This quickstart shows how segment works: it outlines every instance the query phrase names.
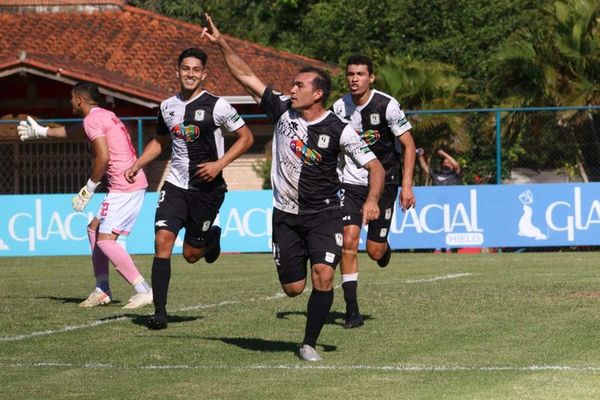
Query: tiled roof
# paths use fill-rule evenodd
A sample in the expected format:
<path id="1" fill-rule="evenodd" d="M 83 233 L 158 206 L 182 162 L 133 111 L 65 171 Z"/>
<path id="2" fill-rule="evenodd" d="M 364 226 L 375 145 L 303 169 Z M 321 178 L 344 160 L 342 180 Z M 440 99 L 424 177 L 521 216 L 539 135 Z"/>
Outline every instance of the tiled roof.
<path id="1" fill-rule="evenodd" d="M 108 89 L 149 101 L 159 102 L 175 93 L 178 88 L 175 76 L 177 56 L 186 48 L 195 46 L 202 47 L 208 55 L 208 75 L 205 84 L 206 89 L 220 96 L 246 96 L 247 94 L 229 73 L 219 50 L 205 39 L 200 39 L 201 27 L 125 5 L 120 11 L 77 12 L 17 13 L 0 12 L 0 76 L 8 70 L 24 67 L 76 80 L 87 80 L 95 82 Z M 225 35 L 229 42 L 251 66 L 265 83 L 283 91 L 288 89 L 298 69 L 309 64 L 331 70 L 336 67 L 316 60 L 276 50 Z M 64 1 L 30 1 L 25 3 L 31 4 L 82 3 L 68 0 Z M 2 1 L 0 5 L 5 5 L 11 1 Z"/>

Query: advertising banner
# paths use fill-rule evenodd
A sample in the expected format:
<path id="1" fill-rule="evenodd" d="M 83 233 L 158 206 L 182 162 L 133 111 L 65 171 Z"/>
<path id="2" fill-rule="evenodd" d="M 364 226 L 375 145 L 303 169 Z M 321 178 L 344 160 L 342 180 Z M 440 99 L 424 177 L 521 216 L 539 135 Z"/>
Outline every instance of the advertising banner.
<path id="1" fill-rule="evenodd" d="M 389 244 L 396 249 L 487 247 L 515 247 L 600 245 L 600 183 L 571 184 L 493 185 L 430 187 L 415 187 L 417 206 L 404 212 L 398 209 L 380 211 L 391 217 Z M 89 253 L 86 225 L 94 216 L 100 206 L 103 194 L 94 195 L 83 214 L 71 210 L 71 195 L 0 195 L 0 256 L 84 255 Z M 228 193 L 216 223 L 222 227 L 222 252 L 271 252 L 272 191 L 235 191 Z M 130 236 L 120 238 L 118 242 L 133 254 L 153 254 L 154 213 L 158 197 L 157 193 L 147 193 L 143 209 Z M 181 252 L 183 231 L 176 240 L 175 253 Z M 365 246 L 366 228 L 361 234 L 361 249 Z"/>

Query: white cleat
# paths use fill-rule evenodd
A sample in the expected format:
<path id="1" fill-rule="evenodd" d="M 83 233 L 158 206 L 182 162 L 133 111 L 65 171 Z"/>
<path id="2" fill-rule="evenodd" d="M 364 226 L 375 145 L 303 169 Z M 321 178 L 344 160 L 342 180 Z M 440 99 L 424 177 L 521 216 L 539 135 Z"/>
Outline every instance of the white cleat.
<path id="1" fill-rule="evenodd" d="M 85 308 L 89 308 L 98 306 L 103 305 L 108 305 L 111 301 L 110 295 L 109 293 L 93 291 L 88 297 L 88 298 L 80 303 L 79 306 Z"/>
<path id="2" fill-rule="evenodd" d="M 138 293 L 129 299 L 129 301 L 126 305 L 121 308 L 125 309 L 135 309 L 140 308 L 153 303 L 153 295 L 152 291 L 145 293 Z"/>
<path id="3" fill-rule="evenodd" d="M 323 359 L 322 358 L 315 349 L 311 346 L 305 344 L 299 349 L 299 353 L 298 354 L 301 359 L 305 361 L 320 361 Z"/>

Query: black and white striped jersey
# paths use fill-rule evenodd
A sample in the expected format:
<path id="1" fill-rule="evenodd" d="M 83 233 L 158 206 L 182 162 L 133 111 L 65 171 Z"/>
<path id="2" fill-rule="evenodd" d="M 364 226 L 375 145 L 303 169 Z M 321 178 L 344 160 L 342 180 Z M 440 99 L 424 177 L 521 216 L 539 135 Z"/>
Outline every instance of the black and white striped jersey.
<path id="1" fill-rule="evenodd" d="M 317 120 L 309 122 L 303 120 L 295 110 L 291 109 L 291 102 L 288 97 L 275 92 L 268 87 L 262 95 L 260 106 L 275 124 L 272 152 L 273 156 L 271 175 L 275 208 L 293 214 L 311 214 L 330 208 L 339 207 L 338 193 L 340 185 L 337 169 L 338 161 L 341 154 L 346 154 L 357 164 L 362 166 L 376 158 L 367 145 L 348 124 L 329 111 Z"/>
<path id="2" fill-rule="evenodd" d="M 354 103 L 350 94 L 345 95 L 334 103 L 332 107 L 333 112 L 352 126 L 369 146 L 381 162 L 386 172 L 386 183 L 400 184 L 401 165 L 400 154 L 400 146 L 396 138 L 411 129 L 411 125 L 396 99 L 378 90 L 372 90 L 371 95 L 366 104 L 358 106 Z M 345 183 L 368 186 L 368 174 L 366 170 L 358 166 L 345 156 L 344 162 L 340 164 L 340 179 Z"/>
<path id="3" fill-rule="evenodd" d="M 184 189 L 204 189 L 224 184 L 224 180 L 221 172 L 212 182 L 206 182 L 195 176 L 198 164 L 217 160 L 224 155 L 224 139 L 220 127 L 232 132 L 242 127 L 245 123 L 234 108 L 226 101 L 204 90 L 200 94 L 186 101 L 181 98 L 179 94 L 162 102 L 158 114 L 157 135 L 170 135 L 172 142 L 172 151 L 171 170 L 166 180 L 174 185 Z"/>

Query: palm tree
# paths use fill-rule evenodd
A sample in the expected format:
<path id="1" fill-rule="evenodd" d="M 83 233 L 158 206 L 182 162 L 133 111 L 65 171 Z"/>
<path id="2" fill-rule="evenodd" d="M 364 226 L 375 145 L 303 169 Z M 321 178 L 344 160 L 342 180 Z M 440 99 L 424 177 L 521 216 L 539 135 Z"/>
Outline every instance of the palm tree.
<path id="1" fill-rule="evenodd" d="M 403 57 L 384 56 L 377 69 L 375 86 L 396 98 L 404 110 L 419 110 L 419 113 L 412 114 L 411 121 L 417 146 L 427 149 L 429 154 L 434 154 L 436 149 L 446 149 L 451 152 L 465 153 L 469 151 L 471 147 L 468 126 L 469 119 L 467 114 L 459 113 L 427 113 L 426 110 L 445 110 L 469 107 L 477 102 L 478 97 L 469 93 L 470 83 L 459 77 L 455 67 L 451 65 L 438 62 L 415 59 L 409 56 Z"/>
<path id="2" fill-rule="evenodd" d="M 548 106 L 578 106 L 598 104 L 600 99 L 600 3 L 594 0 L 565 0 L 556 2 L 544 8 L 544 17 L 536 27 L 519 30 L 510 38 L 494 58 L 495 70 L 487 88 L 489 93 L 502 99 L 502 107 Z M 569 110 L 558 113 L 552 118 L 538 114 L 513 113 L 507 117 L 505 131 L 509 136 L 504 140 L 514 144 L 525 136 L 540 137 L 544 135 L 553 135 L 556 143 L 570 142 L 569 148 L 563 148 L 556 153 L 573 153 L 583 178 L 587 181 L 586 170 L 594 170 L 600 160 L 600 143 L 594 128 L 593 114 L 588 110 Z M 580 133 L 587 128 L 593 132 L 592 144 L 588 146 L 581 145 L 585 140 Z M 568 135 L 567 140 L 559 135 Z M 546 162 L 552 161 L 551 156 Z M 545 162 L 541 157 L 540 162 Z"/>

